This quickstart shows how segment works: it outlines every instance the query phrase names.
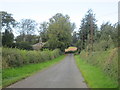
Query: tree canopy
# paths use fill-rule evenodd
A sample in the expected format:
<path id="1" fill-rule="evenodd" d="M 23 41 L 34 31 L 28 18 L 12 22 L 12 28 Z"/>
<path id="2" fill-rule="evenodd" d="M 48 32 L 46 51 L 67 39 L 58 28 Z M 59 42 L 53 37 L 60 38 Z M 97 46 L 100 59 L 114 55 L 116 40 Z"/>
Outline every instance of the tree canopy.
<path id="1" fill-rule="evenodd" d="M 65 15 L 65 16 L 60 13 L 57 13 L 56 15 L 51 18 L 50 18 L 49 22 L 48 33 L 48 39 L 49 37 L 48 42 L 48 47 L 52 49 L 59 48 L 63 51 L 64 49 L 71 45 L 72 40 L 72 36 L 71 33 L 72 33 L 75 27 L 75 24 L 70 22 L 70 19 L 68 15 Z"/>
<path id="2" fill-rule="evenodd" d="M 31 47 L 33 44 L 40 43 L 44 43 L 44 47 L 41 49 L 47 48 L 52 50 L 58 48 L 62 51 L 63 51 L 70 46 L 75 46 L 78 48 L 79 52 L 82 50 L 86 50 L 89 52 L 91 49 L 92 51 L 99 50 L 106 50 L 109 48 L 118 46 L 118 27 L 119 27 L 118 23 L 117 23 L 113 25 L 109 22 L 104 23 L 98 28 L 96 23 L 97 21 L 95 17 L 95 15 L 91 9 L 89 9 L 86 13 L 84 17 L 82 18 L 80 26 L 78 31 L 74 31 L 75 27 L 76 29 L 75 23 L 73 23 L 70 21 L 70 17 L 67 15 L 63 15 L 62 13 L 58 13 L 51 17 L 48 22 L 45 21 L 41 23 L 37 23 L 35 20 L 29 19 L 21 19 L 20 23 L 16 21 L 12 15 L 12 14 L 5 12 L 4 11 L 0 12 L 2 15 L 2 31 L 3 29 L 2 36 L 2 40 L 3 46 L 7 46 L 9 47 L 13 45 L 14 43 L 14 47 L 31 49 Z M 15 37 L 14 38 L 13 30 L 13 29 L 19 33 L 20 34 Z M 34 34 L 37 32 L 39 34 Z M 13 42 L 16 41 L 16 44 Z M 24 47 L 21 46 L 24 45 Z M 29 47 L 29 48 L 26 47 L 30 46 Z"/>

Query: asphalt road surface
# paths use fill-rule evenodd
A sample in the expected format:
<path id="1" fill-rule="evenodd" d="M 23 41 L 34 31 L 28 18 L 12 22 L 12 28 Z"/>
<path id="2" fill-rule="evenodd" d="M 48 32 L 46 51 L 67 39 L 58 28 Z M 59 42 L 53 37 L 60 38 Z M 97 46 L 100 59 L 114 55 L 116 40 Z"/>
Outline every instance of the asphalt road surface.
<path id="1" fill-rule="evenodd" d="M 74 56 L 72 54 L 68 54 L 65 58 L 64 60 L 63 60 L 59 63 L 45 70 L 39 72 L 35 74 L 34 75 L 27 78 L 23 80 L 19 81 L 16 83 L 8 87 L 9 88 L 87 88 L 87 87 L 86 83 L 85 83 L 83 78 L 77 67 L 75 63 Z"/>

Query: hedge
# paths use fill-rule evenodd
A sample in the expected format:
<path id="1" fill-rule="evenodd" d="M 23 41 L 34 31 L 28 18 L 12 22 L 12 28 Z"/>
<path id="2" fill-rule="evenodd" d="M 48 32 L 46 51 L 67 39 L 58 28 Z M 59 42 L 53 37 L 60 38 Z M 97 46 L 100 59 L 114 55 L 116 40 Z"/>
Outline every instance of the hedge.
<path id="1" fill-rule="evenodd" d="M 88 55 L 88 52 L 82 51 L 80 55 L 80 56 L 82 60 L 86 60 L 86 62 L 97 67 L 101 68 L 102 71 L 107 75 L 117 80 L 118 78 L 118 52 L 117 54 L 118 48 L 113 48 L 115 49 L 110 49 L 107 51 L 98 51 L 90 53 L 90 55 Z"/>
<path id="2" fill-rule="evenodd" d="M 22 66 L 26 64 L 35 63 L 45 62 L 46 61 L 51 60 L 59 56 L 60 56 L 61 53 L 59 49 L 56 49 L 52 51 L 51 50 L 37 51 L 33 50 L 35 51 L 30 50 L 32 51 L 22 50 L 16 48 L 12 49 L 14 48 L 3 48 L 2 51 L 2 66 L 3 68 L 16 67 Z"/>

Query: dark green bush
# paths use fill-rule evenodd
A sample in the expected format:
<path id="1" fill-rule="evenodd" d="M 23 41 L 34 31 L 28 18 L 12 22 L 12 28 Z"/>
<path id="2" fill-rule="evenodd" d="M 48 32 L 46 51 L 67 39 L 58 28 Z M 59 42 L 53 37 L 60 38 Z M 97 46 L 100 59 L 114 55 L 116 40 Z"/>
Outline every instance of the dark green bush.
<path id="1" fill-rule="evenodd" d="M 19 43 L 13 43 L 11 47 L 14 48 L 22 49 L 27 50 L 33 50 L 32 46 L 27 42 L 21 42 Z"/>
<path id="2" fill-rule="evenodd" d="M 3 48 L 2 53 L 2 55 L 3 59 L 2 57 L 3 68 L 13 67 L 17 67 L 27 64 L 34 63 L 38 63 L 46 61 L 51 60 L 59 56 L 60 54 L 60 50 L 58 49 L 52 50 L 54 51 L 49 50 L 39 51 L 33 51 L 21 50 L 16 48 L 12 49 L 14 48 Z"/>

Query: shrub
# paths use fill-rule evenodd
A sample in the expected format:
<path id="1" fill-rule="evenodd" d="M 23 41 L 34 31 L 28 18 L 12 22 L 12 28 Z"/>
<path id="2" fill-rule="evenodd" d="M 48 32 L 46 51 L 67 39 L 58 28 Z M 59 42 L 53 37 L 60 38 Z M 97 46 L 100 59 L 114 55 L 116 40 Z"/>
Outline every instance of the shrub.
<path id="1" fill-rule="evenodd" d="M 54 51 L 49 50 L 39 51 L 32 51 L 31 49 L 31 51 L 16 49 L 17 48 L 12 49 L 14 48 L 3 48 L 2 53 L 2 55 L 3 59 L 2 57 L 3 68 L 14 67 L 18 67 L 26 64 L 35 63 L 39 63 L 53 59 L 59 56 L 60 54 L 60 50 L 58 49 L 52 50 Z"/>
<path id="2" fill-rule="evenodd" d="M 27 42 L 21 42 L 19 43 L 14 43 L 12 46 L 14 49 L 15 47 L 19 49 L 29 50 L 33 50 L 32 46 Z"/>
<path id="3" fill-rule="evenodd" d="M 53 59 L 52 58 L 51 55 L 51 51 L 47 50 L 43 50 L 45 51 L 41 52 L 42 56 L 42 59 L 46 61 L 49 60 Z"/>
<path id="4" fill-rule="evenodd" d="M 27 56 L 27 51 L 25 50 L 19 50 L 19 54 L 20 54 L 23 60 L 23 64 L 29 64 L 29 58 Z"/>
<path id="5" fill-rule="evenodd" d="M 117 48 L 113 49 L 110 49 L 106 51 L 99 51 L 91 53 L 88 55 L 88 52 L 82 51 L 80 55 L 82 59 L 87 61 L 87 63 L 88 63 L 95 66 L 100 67 L 103 72 L 105 72 L 105 74 L 116 79 L 117 79 L 118 75 L 117 77 L 118 73 L 117 75 L 118 71 L 118 59 Z"/>
<path id="6" fill-rule="evenodd" d="M 6 62 L 8 64 L 8 66 L 10 66 L 10 67 L 13 66 L 13 67 L 16 67 L 16 66 L 21 66 L 23 62 L 23 60 L 22 57 L 19 52 L 18 49 L 14 49 L 12 50 L 11 48 L 3 48 L 3 50 L 2 50 L 2 57 L 3 57 L 3 60 L 6 60 L 2 62 Z M 3 64 L 4 65 L 4 64 Z M 3 67 L 4 67 L 4 66 Z"/>

